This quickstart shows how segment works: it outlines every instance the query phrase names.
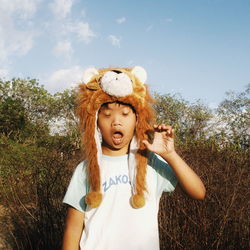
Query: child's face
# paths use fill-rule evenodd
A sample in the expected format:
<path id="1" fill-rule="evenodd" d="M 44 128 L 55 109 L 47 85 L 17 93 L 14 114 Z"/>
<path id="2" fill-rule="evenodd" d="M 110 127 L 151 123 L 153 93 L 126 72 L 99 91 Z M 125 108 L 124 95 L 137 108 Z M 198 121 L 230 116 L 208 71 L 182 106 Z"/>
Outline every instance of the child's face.
<path id="1" fill-rule="evenodd" d="M 114 156 L 127 154 L 130 142 L 134 134 L 136 123 L 136 116 L 131 107 L 127 105 L 116 103 L 109 103 L 102 106 L 98 114 L 98 119 L 97 123 L 103 138 L 102 148 L 103 154 Z"/>

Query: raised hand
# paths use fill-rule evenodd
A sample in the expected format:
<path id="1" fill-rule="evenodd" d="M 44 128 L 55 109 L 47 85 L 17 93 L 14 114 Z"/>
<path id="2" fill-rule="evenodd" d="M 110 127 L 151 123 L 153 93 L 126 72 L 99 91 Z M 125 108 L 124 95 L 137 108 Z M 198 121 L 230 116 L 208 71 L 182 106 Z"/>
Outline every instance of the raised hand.
<path id="1" fill-rule="evenodd" d="M 153 143 L 151 144 L 146 140 L 143 141 L 143 142 L 149 151 L 153 152 L 161 156 L 169 154 L 175 151 L 174 144 L 174 131 L 171 126 L 163 124 L 159 124 L 161 125 L 154 125 L 154 136 Z"/>
<path id="2" fill-rule="evenodd" d="M 149 151 L 153 152 L 159 155 L 172 167 L 181 186 L 187 193 L 187 194 L 196 199 L 204 199 L 206 191 L 205 187 L 201 180 L 196 174 L 178 154 L 175 150 L 174 145 L 174 131 L 172 127 L 164 124 L 154 125 L 154 139 L 152 145 L 145 139 L 143 142 Z"/>

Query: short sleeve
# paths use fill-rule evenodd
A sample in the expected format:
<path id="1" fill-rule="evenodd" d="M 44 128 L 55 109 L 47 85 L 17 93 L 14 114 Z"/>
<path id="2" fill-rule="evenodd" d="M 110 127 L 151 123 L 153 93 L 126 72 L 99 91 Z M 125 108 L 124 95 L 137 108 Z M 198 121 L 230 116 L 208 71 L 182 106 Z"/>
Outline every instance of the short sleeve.
<path id="1" fill-rule="evenodd" d="M 88 191 L 86 173 L 86 168 L 84 162 L 81 162 L 76 168 L 73 174 L 67 190 L 63 200 L 63 203 L 67 204 L 82 212 L 86 211 L 86 206 L 85 197 Z"/>
<path id="2" fill-rule="evenodd" d="M 157 194 L 161 196 L 162 192 L 170 192 L 174 191 L 178 181 L 175 174 L 170 165 L 159 156 L 151 152 L 149 157 L 149 161 L 148 164 L 156 171 L 157 179 Z"/>

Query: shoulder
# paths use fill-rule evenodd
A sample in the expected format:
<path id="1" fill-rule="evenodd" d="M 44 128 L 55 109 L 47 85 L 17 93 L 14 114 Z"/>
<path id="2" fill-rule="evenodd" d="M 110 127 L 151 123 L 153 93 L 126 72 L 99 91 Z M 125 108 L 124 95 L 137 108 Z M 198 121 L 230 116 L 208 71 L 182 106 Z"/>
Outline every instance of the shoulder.
<path id="1" fill-rule="evenodd" d="M 158 155 L 152 152 L 149 152 L 148 159 L 148 165 L 149 165 L 155 169 L 158 167 L 156 166 L 159 166 L 163 164 L 164 165 L 168 165 L 168 163 L 162 158 Z"/>
<path id="2" fill-rule="evenodd" d="M 154 153 L 150 152 L 149 154 L 148 161 L 148 166 L 156 172 L 156 174 L 161 175 L 163 177 L 171 176 L 175 174 L 174 173 L 171 167 L 163 158 L 158 155 Z"/>
<path id="3" fill-rule="evenodd" d="M 169 164 L 162 158 L 156 154 L 155 154 L 151 152 L 149 155 L 148 160 L 148 169 L 150 173 L 154 176 L 156 176 L 157 184 L 157 190 L 158 194 L 162 195 L 162 192 L 172 192 L 175 188 L 178 182 L 175 174 L 173 170 Z"/>
<path id="4" fill-rule="evenodd" d="M 86 166 L 85 162 L 80 162 L 75 168 L 74 172 L 72 176 L 65 195 L 63 201 L 63 203 L 65 203 L 75 208 L 80 211 L 84 211 L 86 209 L 85 198 L 84 198 L 89 189 L 88 184 L 86 172 Z"/>
<path id="5" fill-rule="evenodd" d="M 83 179 L 81 178 L 86 177 L 86 161 L 81 161 L 75 168 L 73 173 L 73 177 L 71 178 L 79 178 Z"/>
<path id="6" fill-rule="evenodd" d="M 77 166 L 76 164 L 75 171 L 85 171 L 86 169 L 86 161 L 81 161 Z"/>

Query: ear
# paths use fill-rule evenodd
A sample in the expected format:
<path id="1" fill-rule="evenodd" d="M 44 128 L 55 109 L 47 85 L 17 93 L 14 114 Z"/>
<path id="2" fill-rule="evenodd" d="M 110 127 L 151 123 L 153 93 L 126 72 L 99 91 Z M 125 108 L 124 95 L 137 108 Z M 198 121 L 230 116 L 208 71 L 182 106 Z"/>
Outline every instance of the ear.
<path id="1" fill-rule="evenodd" d="M 83 74 L 83 81 L 85 84 L 89 82 L 92 78 L 94 76 L 99 74 L 100 73 L 96 70 L 98 69 L 93 68 L 89 68 L 85 70 Z"/>
<path id="2" fill-rule="evenodd" d="M 145 83 L 147 78 L 147 74 L 144 68 L 140 66 L 136 66 L 132 69 L 131 73 L 135 75 L 141 82 L 141 83 Z"/>

